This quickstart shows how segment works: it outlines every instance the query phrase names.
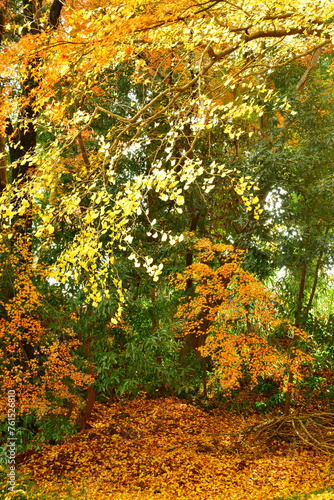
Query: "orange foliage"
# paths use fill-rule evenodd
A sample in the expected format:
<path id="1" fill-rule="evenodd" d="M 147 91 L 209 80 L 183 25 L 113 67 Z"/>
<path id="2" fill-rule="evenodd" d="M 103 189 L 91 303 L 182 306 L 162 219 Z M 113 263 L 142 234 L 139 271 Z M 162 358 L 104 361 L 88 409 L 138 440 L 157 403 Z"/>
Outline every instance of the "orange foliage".
<path id="1" fill-rule="evenodd" d="M 242 378 L 247 367 L 250 379 L 250 385 L 255 386 L 259 377 L 271 376 L 278 380 L 283 381 L 289 368 L 299 377 L 301 364 L 311 359 L 298 346 L 300 340 L 307 341 L 307 334 L 303 331 L 295 328 L 280 316 L 278 309 L 279 302 L 274 293 L 267 288 L 254 276 L 241 268 L 243 251 L 235 250 L 232 245 L 213 244 L 208 240 L 199 240 L 195 247 L 197 251 L 197 261 L 174 279 L 176 289 L 185 290 L 190 279 L 194 285 L 194 294 L 178 307 L 177 318 L 184 320 L 183 335 L 201 335 L 206 337 L 205 345 L 199 349 L 203 356 L 210 356 L 215 366 L 216 375 L 223 389 L 229 390 L 237 386 Z M 289 341 L 288 337 L 298 339 L 297 343 Z"/>
<path id="2" fill-rule="evenodd" d="M 270 448 L 251 447 L 240 441 L 237 433 L 245 426 L 254 424 L 259 419 L 218 411 L 206 412 L 184 401 L 174 398 L 148 400 L 142 398 L 133 400 L 115 403 L 107 407 L 97 404 L 87 432 L 69 438 L 68 442 L 53 446 L 45 446 L 40 451 L 20 454 L 17 461 L 22 464 L 18 472 L 31 474 L 41 489 L 39 494 L 30 498 L 65 498 L 97 500 L 233 500 L 267 500 L 284 497 L 292 492 L 309 492 L 332 484 L 333 458 L 310 450 L 301 443 L 272 442 Z M 314 500 L 329 499 L 334 496 L 313 496 Z"/>
<path id="3" fill-rule="evenodd" d="M 0 380 L 1 392 L 5 395 L 9 389 L 15 389 L 18 400 L 18 414 L 35 411 L 38 415 L 42 415 L 64 403 L 69 404 L 74 408 L 80 406 L 80 399 L 75 394 L 75 389 L 86 387 L 91 381 L 91 377 L 80 371 L 76 366 L 73 351 L 78 348 L 79 342 L 75 337 L 75 331 L 63 324 L 52 324 L 52 320 L 43 317 L 43 309 L 46 300 L 38 290 L 36 285 L 43 277 L 43 272 L 35 262 L 30 250 L 27 236 L 18 236 L 15 240 L 1 245 L 0 254 L 6 263 L 0 271 L 2 286 L 5 291 L 3 300 L 0 301 Z M 6 412 L 6 397 L 1 397 L 0 413 Z"/>

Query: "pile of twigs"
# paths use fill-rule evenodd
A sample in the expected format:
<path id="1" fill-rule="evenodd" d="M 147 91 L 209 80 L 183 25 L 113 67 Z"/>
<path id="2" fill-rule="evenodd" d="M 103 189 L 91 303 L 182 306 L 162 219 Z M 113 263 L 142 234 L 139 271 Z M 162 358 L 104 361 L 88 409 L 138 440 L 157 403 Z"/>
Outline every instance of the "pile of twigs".
<path id="1" fill-rule="evenodd" d="M 310 413 L 285 415 L 248 427 L 240 432 L 240 437 L 249 437 L 252 441 L 260 444 L 264 444 L 273 439 L 282 439 L 290 442 L 298 439 L 305 445 L 310 446 L 316 450 L 330 454 L 334 454 L 334 412 L 316 412 Z"/>

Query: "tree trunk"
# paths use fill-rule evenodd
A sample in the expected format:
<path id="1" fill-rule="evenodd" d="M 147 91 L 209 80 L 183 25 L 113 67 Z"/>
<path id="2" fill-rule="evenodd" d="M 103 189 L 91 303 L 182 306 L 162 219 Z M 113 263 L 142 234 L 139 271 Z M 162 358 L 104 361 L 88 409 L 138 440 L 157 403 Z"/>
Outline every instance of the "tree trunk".
<path id="1" fill-rule="evenodd" d="M 94 387 L 94 383 L 87 388 L 85 401 L 84 406 L 80 412 L 75 423 L 79 426 L 80 430 L 84 430 L 85 429 L 87 425 L 87 421 L 90 417 L 96 400 L 96 391 Z"/>
<path id="2" fill-rule="evenodd" d="M 159 322 L 157 317 L 155 308 L 156 306 L 156 294 L 157 292 L 156 287 L 154 287 L 150 289 L 150 294 L 152 306 L 152 332 L 155 331 L 158 326 Z"/>
<path id="3" fill-rule="evenodd" d="M 307 265 L 306 263 L 302 266 L 300 283 L 295 315 L 295 327 L 300 328 L 302 322 L 303 310 L 303 304 L 305 292 L 306 279 L 307 271 Z M 291 406 L 293 381 L 294 375 L 290 368 L 289 370 L 288 381 L 288 386 L 285 399 L 285 403 L 284 414 L 289 416 Z M 292 339 L 289 348 L 291 354 L 292 352 L 292 348 L 297 339 Z"/>
<path id="4" fill-rule="evenodd" d="M 87 389 L 83 408 L 81 409 L 77 418 L 76 423 L 79 426 L 80 430 L 84 430 L 86 427 L 87 421 L 90 417 L 96 400 L 96 392 L 94 383 L 92 383 Z M 86 341 L 84 346 L 86 358 L 90 362 L 88 373 L 94 377 L 96 376 L 95 366 L 92 357 L 92 353 L 91 349 L 92 343 L 92 337 L 90 334 Z"/>
<path id="5" fill-rule="evenodd" d="M 289 415 L 291 406 L 292 394 L 293 374 L 290 370 L 289 372 L 288 381 L 288 386 L 285 401 L 284 411 L 284 415 Z"/>
<path id="6" fill-rule="evenodd" d="M 0 195 L 3 190 L 4 190 L 7 183 L 7 163 L 6 159 L 5 142 L 5 137 L 0 135 Z"/>
<path id="7" fill-rule="evenodd" d="M 0 194 L 4 189 L 6 185 L 7 180 L 6 173 L 7 161 L 6 163 L 5 140 L 4 131 L 0 131 Z M 8 2 L 4 1 L 0 3 L 0 45 L 2 42 L 5 28 L 7 9 L 7 3 Z M 0 98 L 2 90 L 0 87 Z"/>
<path id="8" fill-rule="evenodd" d="M 322 251 L 321 251 L 317 260 L 314 275 L 313 282 L 308 302 L 306 308 L 306 314 L 307 316 L 312 306 L 318 282 L 320 269 L 321 268 L 322 260 L 324 252 Z M 330 227 L 327 227 L 325 231 L 325 235 L 327 236 L 329 232 Z"/>

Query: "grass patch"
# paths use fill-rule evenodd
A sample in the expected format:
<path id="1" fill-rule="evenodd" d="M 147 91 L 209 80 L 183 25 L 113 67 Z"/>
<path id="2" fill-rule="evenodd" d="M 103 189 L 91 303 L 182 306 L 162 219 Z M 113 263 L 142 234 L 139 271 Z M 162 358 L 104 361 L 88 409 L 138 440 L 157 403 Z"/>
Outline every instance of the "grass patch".
<path id="1" fill-rule="evenodd" d="M 333 487 L 327 488 L 323 488 L 307 494 L 305 493 L 298 493 L 287 496 L 277 498 L 276 500 L 334 500 L 334 485 Z"/>
<path id="2" fill-rule="evenodd" d="M 16 474 L 16 484 L 14 492 L 10 492 L 8 488 L 7 477 L 8 469 L 5 467 L 0 465 L 0 500 L 73 500 L 74 497 L 78 500 L 89 500 L 84 490 L 81 491 L 78 497 L 78 492 L 72 493 L 73 487 L 69 485 L 66 492 L 61 493 L 49 490 L 49 488 L 38 485 L 31 479 L 27 476 Z"/>

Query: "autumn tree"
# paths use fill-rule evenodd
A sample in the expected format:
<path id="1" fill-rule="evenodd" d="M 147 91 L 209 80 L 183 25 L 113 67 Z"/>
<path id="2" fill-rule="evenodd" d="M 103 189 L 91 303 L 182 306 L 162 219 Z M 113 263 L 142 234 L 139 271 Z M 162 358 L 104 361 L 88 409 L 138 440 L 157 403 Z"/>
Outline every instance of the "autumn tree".
<path id="1" fill-rule="evenodd" d="M 228 391 L 238 387 L 245 377 L 251 387 L 256 386 L 260 378 L 270 377 L 279 381 L 286 390 L 289 370 L 300 376 L 302 364 L 309 361 L 310 357 L 303 350 L 303 343 L 307 342 L 307 334 L 288 322 L 280 313 L 278 297 L 251 274 L 242 269 L 243 251 L 234 249 L 232 245 L 213 244 L 208 240 L 200 240 L 195 244 L 196 261 L 183 272 L 175 277 L 173 282 L 177 290 L 187 290 L 187 281 L 190 277 L 194 284 L 193 294 L 186 296 L 183 304 L 179 306 L 177 316 L 183 323 L 183 335 L 195 335 L 201 339 L 199 349 L 202 356 L 209 356 L 214 366 L 214 379 L 218 380 L 223 390 Z M 289 338 L 295 338 L 293 348 L 289 347 Z"/>
<path id="2" fill-rule="evenodd" d="M 273 88 L 270 76 L 275 69 L 299 60 L 331 44 L 333 11 L 332 2 L 325 0 L 316 5 L 309 5 L 306 19 L 304 2 L 253 1 L 246 6 L 217 1 L 199 4 L 187 1 L 154 3 L 145 1 L 117 2 L 112 5 L 104 1 L 86 0 L 78 7 L 55 0 L 52 4 L 25 3 L 11 7 L 1 3 L 1 32 L 2 48 L 0 64 L 2 97 L 0 120 L 1 187 L 0 208 L 2 240 L 16 238 L 16 232 L 31 235 L 32 254 L 43 270 L 44 284 L 54 281 L 65 298 L 79 302 L 82 316 L 105 311 L 106 322 L 117 325 L 121 318 L 127 294 L 122 273 L 126 263 L 146 272 L 155 284 L 164 271 L 160 249 L 167 251 L 182 239 L 184 230 L 197 231 L 207 214 L 206 202 L 217 185 L 226 185 L 256 221 L 260 216 L 261 208 L 254 177 L 249 179 L 226 163 L 221 154 L 224 148 L 206 146 L 212 138 L 215 144 L 224 136 L 235 142 L 243 135 L 250 136 L 254 131 L 241 125 L 263 114 L 269 101 L 275 112 L 290 114 L 291 104 Z M 91 376 L 95 376 L 97 359 L 92 352 L 94 321 L 88 327 L 82 340 L 83 356 L 90 359 Z M 182 261 L 191 267 L 193 255 L 189 250 Z M 95 390 L 92 386 L 87 403 L 91 408 Z M 4 188 L 5 159 L 8 181 Z M 14 227 L 17 221 L 24 221 L 19 228 Z"/>
<path id="3" fill-rule="evenodd" d="M 265 119 L 258 138 L 248 145 L 247 154 L 239 163 L 244 175 L 255 175 L 259 198 L 263 203 L 263 212 L 259 222 L 245 224 L 245 232 L 232 232 L 234 243 L 249 250 L 246 259 L 247 268 L 266 280 L 271 276 L 276 290 L 286 303 L 286 313 L 297 327 L 304 327 L 311 333 L 316 332 L 315 317 L 324 324 L 328 321 L 317 313 L 317 303 L 326 288 L 325 284 L 332 261 L 332 240 L 333 222 L 331 184 L 332 145 L 329 139 L 332 127 L 331 68 L 332 54 L 330 49 L 319 56 L 316 67 L 308 74 L 313 57 L 309 56 L 299 64 L 293 63 L 285 69 L 276 70 L 271 77 L 277 91 L 288 99 L 293 111 L 288 117 L 285 113 L 275 113 L 269 102 L 265 114 Z M 281 275 L 281 279 L 276 278 L 277 272 Z M 301 80 L 305 84 L 300 87 Z M 305 73 L 308 77 L 305 83 Z"/>
<path id="4" fill-rule="evenodd" d="M 119 245 L 130 246 L 128 240 L 139 212 L 147 212 L 146 199 L 149 193 L 156 193 L 163 201 L 171 199 L 175 210 L 181 210 L 184 202 L 183 191 L 205 172 L 202 160 L 193 153 L 199 137 L 219 120 L 231 137 L 242 133 L 234 123 L 237 117 L 261 112 L 262 107 L 254 102 L 254 90 L 266 100 L 271 99 L 283 110 L 286 104 L 266 84 L 268 71 L 280 64 L 285 64 L 330 43 L 330 3 L 324 1 L 319 9 L 310 9 L 306 25 L 302 6 L 271 3 L 260 8 L 255 1 L 247 10 L 217 2 L 202 7 L 180 2 L 174 3 L 106 6 L 87 3 L 82 11 L 66 7 L 58 30 L 48 29 L 35 33 L 25 32 L 19 40 L 8 45 L 2 59 L 4 96 L 3 132 L 9 111 L 19 105 L 31 107 L 36 114 L 27 118 L 26 133 L 34 121 L 34 128 L 48 131 L 50 139 L 35 153 L 24 151 L 28 165 L 32 153 L 35 166 L 29 181 L 33 192 L 39 192 L 39 200 L 33 200 L 33 211 L 37 221 L 36 234 L 47 246 L 62 219 L 79 219 L 78 233 L 59 256 L 54 275 L 59 280 L 90 270 L 102 253 L 112 263 L 113 249 Z M 134 64 L 133 82 L 142 84 L 144 99 L 141 104 L 135 97 L 130 106 L 118 112 L 110 98 L 103 107 L 95 102 L 107 69 L 122 71 L 121 65 L 130 61 Z M 154 139 L 149 172 L 129 178 L 120 176 L 122 162 L 133 150 Z M 23 97 L 15 97 L 10 91 L 19 54 L 26 60 L 35 83 L 31 92 Z M 100 273 L 87 286 L 87 299 L 96 303 L 105 295 L 105 268 L 100 265 Z M 78 161 L 71 160 L 71 188 L 62 193 L 61 180 L 68 175 L 68 156 L 78 142 Z M 114 118 L 113 125 L 103 137 L 94 131 L 98 114 Z M 2 211 L 4 217 L 10 217 L 25 206 L 10 207 L 12 188 L 8 188 L 3 196 Z M 25 71 L 20 71 L 15 77 L 15 84 L 27 88 Z M 224 97 L 238 83 L 239 98 L 231 102 Z M 213 176 L 224 170 L 225 166 L 216 162 L 207 173 Z M 178 147 L 181 138 L 187 139 L 187 123 L 191 130 L 191 142 Z M 160 136 L 152 125 L 167 124 Z M 154 277 L 158 268 L 147 265 L 149 273 Z M 27 62 L 38 57 L 38 68 Z M 108 242 L 100 247 L 104 234 Z M 207 29 L 211 38 L 205 43 Z M 141 265 L 145 265 L 145 260 L 138 256 Z M 90 141 L 83 137 L 89 133 Z"/>
<path id="5" fill-rule="evenodd" d="M 55 322 L 48 315 L 50 296 L 40 284 L 48 282 L 41 265 L 35 263 L 32 229 L 33 220 L 32 199 L 28 184 L 35 167 L 34 157 L 37 143 L 37 131 L 36 120 L 40 112 L 35 103 L 35 94 L 39 84 L 39 70 L 40 58 L 28 52 L 20 61 L 20 78 L 15 78 L 16 103 L 11 109 L 7 108 L 7 116 L 3 115 L 0 153 L 1 157 L 0 191 L 11 185 L 16 191 L 7 210 L 19 206 L 16 200 L 20 199 L 21 209 L 17 211 L 11 221 L 2 218 L 1 260 L 3 265 L 0 280 L 1 318 L 1 358 L 2 374 L 1 389 L 3 394 L 10 389 L 15 389 L 20 405 L 17 413 L 21 418 L 34 413 L 37 426 L 53 414 L 58 418 L 71 415 L 73 411 L 79 412 L 81 399 L 79 391 L 93 381 L 78 367 L 75 352 L 80 344 L 68 320 L 58 310 Z M 3 45 L 2 56 L 8 45 L 24 39 L 24 43 L 43 32 L 49 31 L 57 28 L 63 3 L 56 0 L 46 10 L 41 3 L 25 2 L 21 5 L 14 5 L 11 11 L 5 2 L 1 7 L 0 41 Z M 3 74 L 1 81 L 2 97 L 8 92 L 8 74 Z M 5 145 L 5 136 L 7 136 L 7 149 Z M 12 170 L 6 167 L 9 162 Z M 1 412 L 6 409 L 2 405 Z"/>
<path id="6" fill-rule="evenodd" d="M 14 242 L 1 243 L 1 282 L 8 287 L 8 296 L 0 295 L 1 318 L 0 323 L 0 340 L 1 390 L 2 394 L 0 410 L 1 415 L 6 414 L 6 395 L 8 390 L 14 390 L 18 404 L 17 413 L 17 426 L 23 425 L 28 433 L 41 429 L 39 440 L 46 440 L 51 434 L 48 428 L 53 426 L 56 420 L 69 423 L 69 417 L 79 415 L 81 407 L 81 394 L 92 382 L 88 362 L 79 357 L 80 342 L 73 327 L 77 322 L 76 314 L 70 312 L 61 297 L 56 298 L 55 294 L 41 285 L 45 278 L 43 268 L 34 262 L 29 243 L 24 240 L 22 235 L 16 235 Z M 71 425 L 66 429 L 70 431 Z"/>

